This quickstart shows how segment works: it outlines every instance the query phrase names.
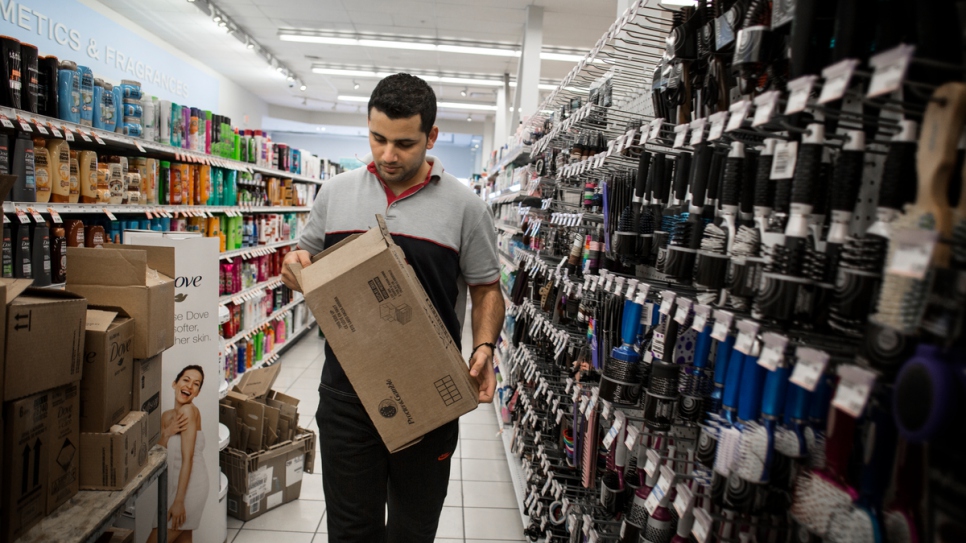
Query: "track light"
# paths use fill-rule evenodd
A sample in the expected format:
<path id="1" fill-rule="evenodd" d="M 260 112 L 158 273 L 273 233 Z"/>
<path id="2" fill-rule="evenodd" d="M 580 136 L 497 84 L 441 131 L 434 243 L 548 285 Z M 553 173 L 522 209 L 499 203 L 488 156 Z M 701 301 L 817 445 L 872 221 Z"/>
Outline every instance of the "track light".
<path id="1" fill-rule="evenodd" d="M 302 84 L 300 87 L 300 91 L 306 91 L 307 88 L 306 85 Z"/>
<path id="2" fill-rule="evenodd" d="M 353 88 L 354 90 L 358 90 L 360 88 L 360 84 L 357 81 L 353 80 Z"/>
<path id="3" fill-rule="evenodd" d="M 214 15 L 213 17 L 213 21 L 216 23 L 218 23 L 222 21 L 222 17 L 219 15 Z"/>
<path id="4" fill-rule="evenodd" d="M 462 97 L 466 97 L 467 95 L 468 87 L 464 87 L 464 89 L 460 91 L 460 93 Z"/>
<path id="5" fill-rule="evenodd" d="M 466 122 L 472 122 L 472 116 L 468 116 L 466 120 L 468 121 Z"/>

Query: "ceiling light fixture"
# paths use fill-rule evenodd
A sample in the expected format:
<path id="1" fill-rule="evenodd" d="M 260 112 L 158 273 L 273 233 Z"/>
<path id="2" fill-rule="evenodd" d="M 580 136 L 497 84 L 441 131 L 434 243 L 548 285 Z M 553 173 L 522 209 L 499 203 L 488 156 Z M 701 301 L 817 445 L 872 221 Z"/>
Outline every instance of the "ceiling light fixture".
<path id="1" fill-rule="evenodd" d="M 222 21 L 222 17 L 219 15 L 214 15 L 212 19 L 215 23 L 218 23 Z"/>
<path id="2" fill-rule="evenodd" d="M 478 87 L 502 87 L 504 83 L 501 79 L 487 79 L 495 76 L 491 74 L 481 74 L 477 77 L 443 76 L 412 70 L 408 72 L 417 76 L 428 82 L 457 85 L 467 87 L 471 86 Z M 323 75 L 342 76 L 357 78 L 383 78 L 393 74 L 393 72 L 385 72 L 357 67 L 333 67 L 321 65 L 317 65 L 312 68 L 312 73 Z M 537 87 L 541 90 L 555 90 L 559 85 L 550 83 L 540 83 Z M 515 88 L 517 84 L 514 80 L 509 83 L 511 88 Z"/>
<path id="3" fill-rule="evenodd" d="M 458 109 L 484 111 L 496 111 L 497 107 L 496 105 L 477 103 L 442 102 L 438 102 L 436 107 L 446 109 Z M 337 100 L 344 102 L 368 102 L 370 98 L 365 96 L 339 95 Z"/>
<path id="4" fill-rule="evenodd" d="M 353 80 L 353 88 L 354 90 L 358 90 L 360 88 L 360 84 L 357 81 Z"/>
<path id="5" fill-rule="evenodd" d="M 471 115 L 470 114 L 467 118 L 467 122 L 472 122 L 473 119 Z"/>
<path id="6" fill-rule="evenodd" d="M 300 87 L 300 91 L 305 91 L 307 90 L 307 86 L 303 84 Z"/>
<path id="7" fill-rule="evenodd" d="M 462 97 L 466 97 L 468 92 L 468 87 L 464 87 L 464 89 L 460 91 L 460 93 Z"/>

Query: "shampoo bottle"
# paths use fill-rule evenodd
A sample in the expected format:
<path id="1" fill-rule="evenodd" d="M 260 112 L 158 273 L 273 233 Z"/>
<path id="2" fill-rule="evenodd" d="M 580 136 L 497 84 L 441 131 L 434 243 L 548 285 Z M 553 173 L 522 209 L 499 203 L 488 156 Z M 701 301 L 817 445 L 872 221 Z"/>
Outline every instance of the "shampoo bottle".
<path id="1" fill-rule="evenodd" d="M 81 151 L 78 156 L 79 166 L 79 180 L 81 188 L 80 201 L 83 203 L 98 203 L 98 198 L 97 192 L 98 188 L 98 166 L 96 153 L 92 151 Z"/>
<path id="2" fill-rule="evenodd" d="M 32 113 L 38 113 L 38 93 L 40 77 L 39 72 L 39 67 L 38 48 L 33 45 L 25 43 L 21 43 L 21 78 L 23 85 L 21 99 L 21 108 Z"/>
<path id="3" fill-rule="evenodd" d="M 74 123 L 79 123 L 81 114 L 80 110 L 81 106 L 80 83 L 76 63 L 69 60 L 65 60 L 60 62 L 58 73 L 58 95 L 59 113 L 58 117 L 63 120 Z"/>
<path id="4" fill-rule="evenodd" d="M 64 227 L 57 226 L 53 230 L 51 238 L 51 264 L 52 268 L 51 275 L 51 282 L 58 284 L 66 282 L 67 250 L 67 242 Z"/>
<path id="5" fill-rule="evenodd" d="M 48 141 L 47 146 L 49 157 L 51 184 L 52 189 L 51 198 L 51 202 L 64 203 L 69 202 L 70 192 L 70 151 L 69 146 L 66 140 L 55 139 Z"/>
<path id="6" fill-rule="evenodd" d="M 102 163 L 98 165 L 95 175 L 96 175 L 96 189 L 94 197 L 94 203 L 109 204 L 111 201 L 111 192 L 109 184 L 109 180 L 110 172 L 107 164 Z"/>
<path id="7" fill-rule="evenodd" d="M 80 193 L 80 179 L 78 153 L 77 151 L 70 151 L 69 168 L 69 192 L 68 203 L 76 203 L 79 201 Z"/>
<path id="8" fill-rule="evenodd" d="M 15 141 L 13 175 L 17 176 L 17 180 L 12 191 L 12 200 L 20 202 L 33 202 L 38 201 L 35 173 L 35 156 L 34 143 L 25 133 L 21 132 Z M 49 183 L 48 185 L 47 197 L 49 198 Z"/>
<path id="9" fill-rule="evenodd" d="M 17 235 L 14 242 L 14 277 L 19 278 L 32 278 L 31 253 L 31 240 L 28 224 L 19 224 L 17 227 Z"/>
<path id="10" fill-rule="evenodd" d="M 51 267 L 50 234 L 49 229 L 45 223 L 35 224 L 33 229 L 31 258 L 32 262 L 33 278 L 34 279 L 33 286 L 47 286 L 51 284 Z"/>
<path id="11" fill-rule="evenodd" d="M 14 278 L 14 266 L 13 243 L 12 234 L 10 225 L 4 224 L 3 229 L 2 254 L 2 278 Z"/>
<path id="12" fill-rule="evenodd" d="M 89 67 L 83 66 L 78 66 L 80 99 L 81 99 L 80 108 L 80 124 L 87 126 L 92 126 L 93 113 L 94 80 L 92 71 Z"/>

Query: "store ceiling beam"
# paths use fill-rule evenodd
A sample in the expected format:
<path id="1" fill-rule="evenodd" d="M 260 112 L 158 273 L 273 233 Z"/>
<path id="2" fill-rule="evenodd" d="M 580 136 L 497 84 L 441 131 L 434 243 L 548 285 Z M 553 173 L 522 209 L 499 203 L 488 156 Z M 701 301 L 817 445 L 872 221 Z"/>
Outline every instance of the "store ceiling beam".
<path id="1" fill-rule="evenodd" d="M 540 101 L 539 90 L 539 85 L 541 65 L 541 58 L 540 54 L 543 48 L 543 20 L 544 12 L 542 6 L 528 5 L 526 11 L 526 24 L 525 24 L 521 57 L 518 67 L 516 94 L 513 102 L 514 108 L 510 126 L 512 128 L 517 126 L 521 117 L 531 115 L 537 110 Z"/>

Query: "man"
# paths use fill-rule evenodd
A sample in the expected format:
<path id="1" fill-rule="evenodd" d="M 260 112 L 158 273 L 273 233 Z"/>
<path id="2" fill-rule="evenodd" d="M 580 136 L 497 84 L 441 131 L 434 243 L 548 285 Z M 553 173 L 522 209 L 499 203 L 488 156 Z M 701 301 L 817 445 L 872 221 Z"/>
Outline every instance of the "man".
<path id="1" fill-rule="evenodd" d="M 437 138 L 435 93 L 425 81 L 403 72 L 380 80 L 367 105 L 371 157 L 365 159 L 369 167 L 341 174 L 323 184 L 297 249 L 285 257 L 283 280 L 291 289 L 297 286 L 286 264 L 297 262 L 308 267 L 311 257 L 351 235 L 375 227 L 375 214 L 383 214 L 395 242 L 400 246 L 455 342 L 460 344 L 467 286 L 472 303 L 473 352 L 469 372 L 480 381 L 479 401 L 491 403 L 496 385 L 492 364 L 494 343 L 502 328 L 504 315 L 493 221 L 483 200 L 444 171 L 439 159 L 427 155 Z M 458 443 L 458 421 L 453 421 L 427 434 L 420 443 L 394 454 L 389 454 L 330 347 L 326 345 L 317 419 L 329 538 L 332 543 L 429 543 L 433 542 L 449 481 L 451 457 Z M 386 363 L 406 364 L 406 353 L 400 353 L 398 359 Z"/>

